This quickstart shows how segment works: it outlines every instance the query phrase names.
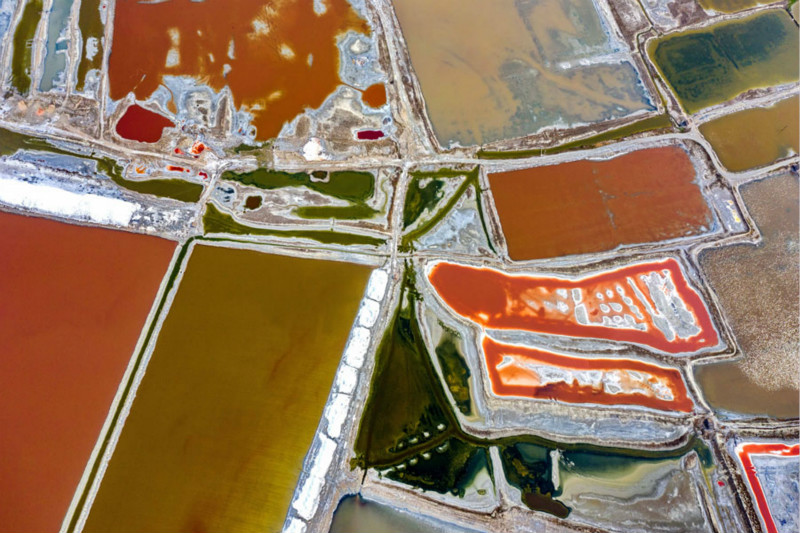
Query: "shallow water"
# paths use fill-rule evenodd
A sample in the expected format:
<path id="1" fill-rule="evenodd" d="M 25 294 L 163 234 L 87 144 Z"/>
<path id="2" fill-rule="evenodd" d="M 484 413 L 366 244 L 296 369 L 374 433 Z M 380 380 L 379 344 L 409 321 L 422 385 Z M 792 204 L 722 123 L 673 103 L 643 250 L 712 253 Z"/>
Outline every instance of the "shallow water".
<path id="1" fill-rule="evenodd" d="M 322 243 L 350 245 L 366 245 L 379 246 L 385 243 L 385 239 L 362 234 L 344 233 L 328 230 L 283 230 L 245 225 L 237 221 L 230 215 L 218 209 L 213 203 L 208 202 L 203 217 L 203 225 L 205 233 L 224 233 L 238 235 L 260 235 L 289 238 L 303 238 L 315 240 Z"/>
<path id="2" fill-rule="evenodd" d="M 698 2 L 706 11 L 714 11 L 724 13 L 733 13 L 757 6 L 769 4 L 769 0 L 698 0 Z"/>
<path id="3" fill-rule="evenodd" d="M 470 379 L 471 374 L 468 365 L 460 347 L 461 341 L 460 337 L 455 331 L 445 328 L 435 351 L 442 373 L 445 382 L 457 407 L 466 416 L 473 415 L 472 406 Z"/>
<path id="4" fill-rule="evenodd" d="M 717 346 L 720 340 L 703 299 L 687 280 L 679 263 L 672 258 L 631 264 L 574 278 L 564 278 L 560 276 L 508 274 L 498 270 L 442 261 L 433 264 L 427 274 L 428 280 L 443 303 L 459 315 L 486 329 L 519 330 L 581 338 L 592 338 L 638 344 L 667 353 L 686 354 Z"/>
<path id="5" fill-rule="evenodd" d="M 425 100 L 429 116 L 439 141 L 445 146 L 455 142 L 465 145 L 478 144 L 527 135 L 546 127 L 561 127 L 625 116 L 637 110 L 653 109 L 627 54 L 621 52 L 590 66 L 579 66 L 578 61 L 614 52 L 616 46 L 607 37 L 601 18 L 590 1 L 546 0 L 542 2 L 503 0 L 488 4 L 480 0 L 398 0 L 394 5 Z"/>
<path id="6" fill-rule="evenodd" d="M 355 495 L 342 498 L 335 512 L 329 533 L 463 533 L 470 531 L 451 524 L 445 524 L 436 520 L 396 510 L 388 506 L 367 500 Z"/>
<path id="7" fill-rule="evenodd" d="M 84 530 L 103 532 L 125 529 L 133 531 L 276 531 L 281 528 L 309 445 L 314 435 L 370 271 L 368 267 L 354 264 L 271 255 L 245 250 L 196 245 L 161 332 Z"/>
<path id="8" fill-rule="evenodd" d="M 768 531 L 775 531 L 779 533 L 792 533 L 798 530 L 798 501 L 800 496 L 798 488 L 800 444 L 789 445 L 781 442 L 744 442 L 737 445 L 736 452 L 762 522 Z"/>
<path id="9" fill-rule="evenodd" d="M 588 522 L 612 531 L 654 531 L 680 533 L 712 531 L 706 524 L 703 510 L 694 481 L 689 473 L 685 472 L 679 459 L 644 459 L 607 455 L 567 452 L 559 456 L 558 475 L 560 483 L 558 499 L 572 509 L 571 519 Z"/>
<path id="10" fill-rule="evenodd" d="M 798 280 L 798 179 L 796 175 L 786 174 L 745 185 L 741 190 L 743 199 L 763 238 L 759 245 L 739 244 L 706 251 L 700 257 L 702 269 L 719 300 L 744 356 L 742 361 L 696 366 L 696 377 L 706 398 L 713 407 L 739 413 L 767 415 L 777 417 L 797 417 L 800 410 L 800 362 L 798 325 L 800 284 Z"/>
<path id="11" fill-rule="evenodd" d="M 493 393 L 499 396 L 518 397 L 560 402 L 608 405 L 632 405 L 670 411 L 692 412 L 693 404 L 687 393 L 686 386 L 679 370 L 633 359 L 618 358 L 606 359 L 562 354 L 526 346 L 502 344 L 486 336 L 481 344 Z"/>
<path id="12" fill-rule="evenodd" d="M 74 0 L 54 0 L 48 19 L 48 26 L 46 52 L 44 63 L 44 69 L 39 87 L 41 91 L 47 91 L 53 88 L 55 84 L 61 85 L 66 81 L 65 74 L 67 51 L 67 38 L 59 42 L 59 38 L 66 29 L 69 16 Z"/>
<path id="13" fill-rule="evenodd" d="M 316 171 L 311 173 L 278 171 L 265 168 L 261 168 L 254 171 L 242 173 L 230 171 L 223 172 L 221 179 L 235 181 L 243 184 L 269 190 L 291 187 L 301 187 L 348 202 L 351 205 L 302 205 L 293 209 L 292 213 L 300 218 L 313 219 L 327 219 L 331 218 L 348 219 L 369 219 L 379 212 L 366 203 L 374 197 L 376 190 L 375 184 L 376 180 L 374 173 L 363 171 Z"/>
<path id="14" fill-rule="evenodd" d="M 363 91 L 362 98 L 365 104 L 369 105 L 370 107 L 377 108 L 386 104 L 387 100 L 386 90 L 384 84 L 373 84 Z"/>

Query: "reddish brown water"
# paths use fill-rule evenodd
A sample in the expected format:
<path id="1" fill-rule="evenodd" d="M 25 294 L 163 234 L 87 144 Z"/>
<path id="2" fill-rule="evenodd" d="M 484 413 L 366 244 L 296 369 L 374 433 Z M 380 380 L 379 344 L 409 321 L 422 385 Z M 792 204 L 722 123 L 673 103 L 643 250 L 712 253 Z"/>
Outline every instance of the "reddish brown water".
<path id="1" fill-rule="evenodd" d="M 0 212 L 0 296 L 0 423 L 0 530 L 12 532 L 58 531 L 96 441 L 175 247 L 173 242 L 147 236 L 72 225 Z"/>
<path id="2" fill-rule="evenodd" d="M 686 280 L 678 263 L 673 258 L 660 261 L 636 264 L 575 279 L 542 276 L 512 275 L 489 268 L 481 268 L 445 262 L 436 263 L 428 274 L 428 279 L 445 304 L 459 314 L 487 328 L 524 330 L 541 333 L 612 340 L 639 344 L 669 353 L 693 352 L 719 344 L 719 338 L 702 299 Z M 667 306 L 657 304 L 661 299 L 671 306 L 684 307 L 691 318 L 695 332 L 671 334 L 657 327 L 655 317 L 669 311 Z"/>
<path id="3" fill-rule="evenodd" d="M 610 250 L 620 245 L 660 241 L 704 233 L 711 221 L 711 213 L 698 187 L 694 182 L 696 173 L 688 154 L 678 146 L 671 146 L 637 151 L 604 161 L 583 161 L 498 173 L 489 175 L 490 185 L 511 258 L 517 260 L 535 259 Z"/>
<path id="4" fill-rule="evenodd" d="M 312 1 L 290 0 L 267 2 L 260 0 L 207 0 L 203 2 L 176 0 L 147 4 L 136 0 L 118 0 L 115 10 L 113 44 L 109 62 L 110 96 L 117 100 L 132 92 L 140 99 L 148 98 L 159 85 L 164 75 L 182 75 L 195 77 L 219 91 L 226 85 L 231 88 L 236 106 L 243 106 L 253 113 L 258 138 L 265 139 L 276 136 L 285 122 L 291 120 L 306 107 L 318 108 L 339 83 L 337 35 L 350 30 L 367 33 L 368 27 L 346 0 L 325 0 L 325 14 L 315 15 Z"/>
<path id="5" fill-rule="evenodd" d="M 620 358 L 614 359 L 588 358 L 564 355 L 544 350 L 500 343 L 486 336 L 482 344 L 493 392 L 497 395 L 548 399 L 569 403 L 587 403 L 607 405 L 637 405 L 662 410 L 688 412 L 692 411 L 693 403 L 688 396 L 683 378 L 678 370 L 635 360 Z M 600 380 L 608 374 L 614 374 L 614 384 L 621 389 L 617 392 L 608 392 Z M 597 381 L 590 383 L 580 381 L 587 371 L 598 375 Z M 658 392 L 667 389 L 671 399 Z M 553 379 L 556 374 L 563 376 L 562 380 Z M 546 370 L 543 378 L 542 368 Z"/>
<path id="6" fill-rule="evenodd" d="M 362 96 L 364 103 L 374 108 L 378 108 L 386 104 L 387 100 L 386 90 L 384 84 L 374 84 L 363 91 Z"/>
<path id="7" fill-rule="evenodd" d="M 258 209 L 262 204 L 263 200 L 261 196 L 253 195 L 255 196 L 248 196 L 245 200 L 245 208 L 252 210 Z"/>
<path id="8" fill-rule="evenodd" d="M 160 114 L 144 108 L 138 105 L 130 105 L 117 123 L 116 128 L 117 134 L 126 139 L 149 143 L 154 143 L 160 140 L 164 129 L 175 125 L 171 120 Z"/>

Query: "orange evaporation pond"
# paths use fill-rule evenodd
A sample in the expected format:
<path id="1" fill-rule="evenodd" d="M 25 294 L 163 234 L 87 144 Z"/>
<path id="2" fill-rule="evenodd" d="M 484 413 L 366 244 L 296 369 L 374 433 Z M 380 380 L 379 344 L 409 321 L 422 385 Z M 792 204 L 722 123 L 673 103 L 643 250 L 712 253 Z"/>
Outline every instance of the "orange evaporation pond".
<path id="1" fill-rule="evenodd" d="M 362 96 L 364 103 L 374 108 L 378 108 L 386 104 L 387 100 L 386 90 L 384 84 L 374 84 L 363 91 Z"/>
<path id="2" fill-rule="evenodd" d="M 184 0 L 144 3 L 137 0 L 118 0 L 115 9 L 113 43 L 109 60 L 110 96 L 118 100 L 133 91 L 138 99 L 148 98 L 157 88 L 165 75 L 195 77 L 217 90 L 230 86 L 236 107 L 243 107 L 253 113 L 258 138 L 265 139 L 277 136 L 285 121 L 290 121 L 306 107 L 318 108 L 340 82 L 338 75 L 339 53 L 336 44 L 336 36 L 349 30 L 367 33 L 368 27 L 346 0 L 325 0 L 325 14 L 316 15 L 311 1 L 291 0 L 268 2 L 261 0 L 209 0 L 202 2 Z"/>
<path id="3" fill-rule="evenodd" d="M 515 345 L 502 344 L 485 335 L 482 345 L 493 392 L 499 396 L 511 396 L 552 400 L 569 403 L 586 403 L 608 405 L 636 405 L 662 410 L 691 412 L 693 405 L 680 372 L 676 369 L 629 359 L 606 359 L 577 357 L 558 354 L 554 352 Z"/>
<path id="4" fill-rule="evenodd" d="M 175 243 L 154 237 L 72 225 L 0 212 L 0 292 L 4 299 L 0 311 L 0 392 L 0 417 L 3 429 L 0 433 L 0 490 L 0 528 L 4 531 L 58 531 L 91 454 L 175 248 Z"/>
<path id="5" fill-rule="evenodd" d="M 770 512 L 766 498 L 751 457 L 753 455 L 770 455 L 782 457 L 800 457 L 800 445 L 796 444 L 791 446 L 781 443 L 744 443 L 737 446 L 736 453 L 744 469 L 748 482 L 757 504 L 758 511 L 766 528 L 766 533 L 778 533 L 778 529 Z"/>
<path id="6" fill-rule="evenodd" d="M 677 261 L 670 259 L 635 264 L 575 279 L 542 276 L 510 275 L 491 268 L 481 268 L 445 262 L 434 263 L 426 275 L 439 296 L 452 310 L 486 328 L 521 330 L 574 337 L 593 338 L 638 344 L 668 353 L 689 353 L 716 346 L 719 338 L 704 303 L 696 291 L 689 286 Z"/>
<path id="7" fill-rule="evenodd" d="M 712 221 L 712 215 L 695 180 L 696 172 L 687 153 L 677 145 L 641 150 L 603 161 L 586 160 L 548 166 L 490 174 L 489 180 L 493 197 L 507 243 L 510 257 L 515 260 L 537 259 L 610 250 L 622 245 L 659 241 L 705 233 Z"/>
<path id="8" fill-rule="evenodd" d="M 125 139 L 148 143 L 154 143 L 160 140 L 164 128 L 171 127 L 175 125 L 171 120 L 160 114 L 144 108 L 135 104 L 128 107 L 117 123 L 116 128 L 116 133 Z"/>

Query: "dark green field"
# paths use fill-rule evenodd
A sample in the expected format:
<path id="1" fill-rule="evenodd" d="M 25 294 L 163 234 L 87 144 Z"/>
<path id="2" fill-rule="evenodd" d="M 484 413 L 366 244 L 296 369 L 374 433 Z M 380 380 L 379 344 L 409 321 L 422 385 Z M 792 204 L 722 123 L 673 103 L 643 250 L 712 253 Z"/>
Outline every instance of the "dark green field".
<path id="1" fill-rule="evenodd" d="M 706 29 L 682 33 L 654 41 L 649 47 L 649 53 L 687 112 L 694 113 L 704 108 L 729 100 L 750 89 L 773 86 L 798 80 L 798 28 L 786 12 L 782 10 L 764 12 L 739 20 L 719 24 Z"/>

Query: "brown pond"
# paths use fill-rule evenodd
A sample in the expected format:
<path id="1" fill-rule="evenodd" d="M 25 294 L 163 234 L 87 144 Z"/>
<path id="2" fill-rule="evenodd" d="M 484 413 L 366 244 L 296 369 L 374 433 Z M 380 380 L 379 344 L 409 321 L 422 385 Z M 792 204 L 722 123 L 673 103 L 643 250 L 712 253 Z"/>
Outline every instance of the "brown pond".
<path id="1" fill-rule="evenodd" d="M 115 8 L 113 44 L 109 60 L 110 96 L 117 100 L 132 92 L 141 100 L 146 99 L 158 88 L 164 75 L 195 77 L 219 91 L 226 85 L 231 88 L 237 109 L 242 106 L 253 113 L 258 139 L 276 137 L 284 123 L 302 112 L 305 107 L 318 108 L 340 82 L 338 75 L 339 52 L 336 43 L 336 36 L 350 29 L 367 34 L 368 27 L 346 0 L 325 0 L 325 13 L 316 15 L 311 1 L 291 0 L 269 3 L 262 0 L 209 0 L 202 2 L 180 0 L 146 3 L 135 0 L 119 0 Z"/>
<path id="2" fill-rule="evenodd" d="M 84 532 L 273 532 L 281 529 L 307 452 L 311 444 L 370 271 L 363 265 L 265 254 L 249 250 L 195 246 L 120 437 L 88 517 Z"/>
<path id="3" fill-rule="evenodd" d="M 246 209 L 251 210 L 255 210 L 261 207 L 263 200 L 262 196 L 254 195 L 246 197 L 244 205 Z"/>
<path id="4" fill-rule="evenodd" d="M 603 161 L 586 160 L 548 166 L 490 174 L 489 180 L 493 197 L 507 243 L 509 255 L 513 260 L 526 260 L 611 250 L 621 245 L 660 241 L 701 234 L 707 231 L 712 221 L 712 215 L 696 182 L 696 172 L 686 151 L 676 146 L 640 150 Z"/>
<path id="5" fill-rule="evenodd" d="M 374 108 L 378 108 L 386 104 L 387 100 L 386 90 L 384 84 L 374 84 L 363 91 L 362 96 L 364 103 Z"/>
<path id="6" fill-rule="evenodd" d="M 0 307 L 0 419 L 0 457 L 0 530 L 11 532 L 58 531 L 91 454 L 175 248 L 174 242 L 147 236 L 79 226 L 0 212 L 0 293 L 2 300 Z"/>
<path id="7" fill-rule="evenodd" d="M 799 412 L 800 366 L 798 324 L 800 284 L 798 280 L 798 179 L 796 175 L 785 174 L 746 185 L 741 188 L 742 196 L 764 239 L 759 245 L 739 244 L 706 251 L 700 257 L 703 270 L 717 296 L 744 356 L 739 362 L 697 366 L 696 377 L 706 398 L 713 407 L 748 414 L 764 414 L 776 417 L 797 417 Z"/>
<path id="8" fill-rule="evenodd" d="M 392 4 L 396 12 L 432 126 L 440 143 L 446 147 L 456 142 L 464 146 L 529 135 L 545 128 L 563 128 L 621 117 L 640 110 L 652 109 L 638 74 L 632 66 L 630 52 L 609 38 L 608 22 L 591 0 L 493 0 L 395 0 Z"/>

